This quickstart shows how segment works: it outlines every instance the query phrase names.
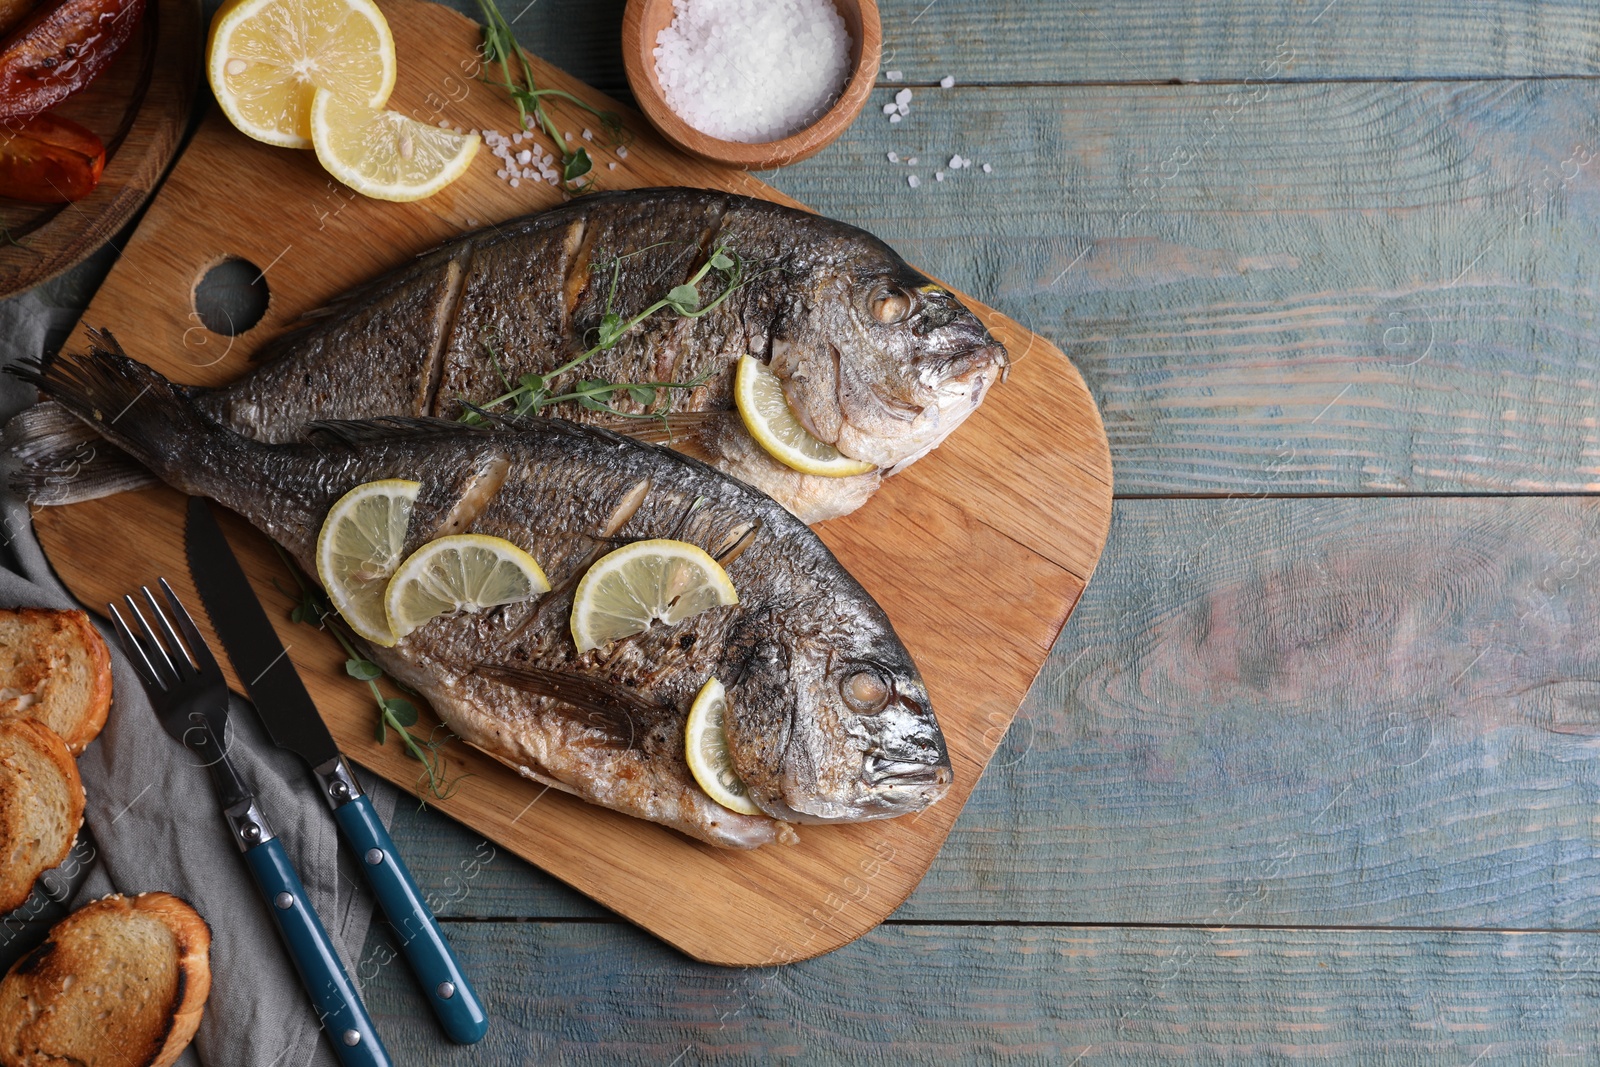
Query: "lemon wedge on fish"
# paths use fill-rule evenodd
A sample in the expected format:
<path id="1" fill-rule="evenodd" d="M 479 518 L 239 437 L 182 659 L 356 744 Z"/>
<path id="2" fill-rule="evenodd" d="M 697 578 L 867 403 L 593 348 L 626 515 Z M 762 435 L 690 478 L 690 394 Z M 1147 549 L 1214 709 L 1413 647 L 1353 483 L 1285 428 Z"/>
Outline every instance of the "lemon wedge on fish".
<path id="1" fill-rule="evenodd" d="M 795 416 L 787 403 L 780 380 L 755 356 L 747 354 L 740 359 L 735 382 L 735 404 L 747 429 L 763 449 L 785 465 L 803 473 L 834 477 L 845 477 L 867 473 L 877 469 L 875 465 L 847 457 L 832 446 L 812 435 Z"/>
<path id="2" fill-rule="evenodd" d="M 550 583 L 536 559 L 506 539 L 479 534 L 446 535 L 424 545 L 404 561 L 389 582 L 384 599 L 388 625 L 396 642 L 435 617 L 458 612 L 477 612 L 499 606 L 531 600 L 550 590 Z"/>
<path id="3" fill-rule="evenodd" d="M 481 143 L 476 135 L 460 134 L 415 120 L 398 112 L 369 106 L 358 97 L 319 88 L 311 106 L 311 138 L 319 161 L 332 176 L 365 196 L 390 201 L 415 201 L 432 195 L 464 174 Z"/>
<path id="4" fill-rule="evenodd" d="M 207 76 L 221 109 L 233 125 L 252 138 L 284 147 L 312 147 L 311 107 L 316 89 L 335 89 L 373 108 L 385 104 L 395 83 L 397 63 L 393 38 L 383 14 L 371 0 L 232 0 L 221 7 L 212 20 L 207 48 Z"/>
<path id="5" fill-rule="evenodd" d="M 398 478 L 361 484 L 347 493 L 333 505 L 319 532 L 316 550 L 316 572 L 334 607 L 357 634 L 382 648 L 392 646 L 396 640 L 389 627 L 384 604 L 385 590 L 391 576 L 399 564 L 412 511 L 422 483 Z"/>
<path id="6" fill-rule="evenodd" d="M 725 731 L 727 703 L 724 685 L 714 675 L 700 689 L 691 708 L 686 727 L 685 748 L 687 762 L 693 778 L 715 802 L 728 809 L 745 815 L 761 815 L 761 810 L 752 800 L 744 783 L 733 769 Z"/>
<path id="7" fill-rule="evenodd" d="M 738 594 L 721 565 L 696 545 L 669 539 L 652 539 L 631 544 L 608 553 L 588 569 L 576 588 L 570 622 L 578 652 L 588 651 L 612 641 L 643 632 L 656 620 L 671 625 L 717 606 L 738 604 Z"/>

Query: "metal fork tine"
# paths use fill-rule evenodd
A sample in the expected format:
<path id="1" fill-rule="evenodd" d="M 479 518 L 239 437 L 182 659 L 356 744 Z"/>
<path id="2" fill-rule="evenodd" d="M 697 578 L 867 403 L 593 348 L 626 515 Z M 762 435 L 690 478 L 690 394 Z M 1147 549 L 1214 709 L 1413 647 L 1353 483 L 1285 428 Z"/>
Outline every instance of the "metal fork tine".
<path id="1" fill-rule="evenodd" d="M 140 611 L 131 594 L 124 597 L 125 604 L 140 623 L 144 636 L 147 640 L 145 647 L 147 654 L 152 651 L 156 654 L 150 661 L 155 669 L 156 679 L 164 688 L 169 689 L 179 681 L 178 672 L 155 633 Z M 159 668 L 166 667 L 165 673 Z"/>
<path id="2" fill-rule="evenodd" d="M 181 680 L 191 673 L 198 673 L 198 668 L 192 661 L 192 656 L 148 586 L 141 586 L 141 591 L 149 605 L 153 615 L 160 625 L 165 636 L 167 645 L 176 661 L 174 665 Z"/>
<path id="3" fill-rule="evenodd" d="M 108 603 L 120 641 L 126 654 L 133 661 L 136 672 L 146 686 L 159 684 L 158 677 L 153 665 L 114 603 Z"/>
<path id="4" fill-rule="evenodd" d="M 186 639 L 190 654 L 198 666 L 201 674 L 221 675 L 220 667 L 204 638 L 187 610 L 165 579 L 161 577 L 158 582 Z"/>

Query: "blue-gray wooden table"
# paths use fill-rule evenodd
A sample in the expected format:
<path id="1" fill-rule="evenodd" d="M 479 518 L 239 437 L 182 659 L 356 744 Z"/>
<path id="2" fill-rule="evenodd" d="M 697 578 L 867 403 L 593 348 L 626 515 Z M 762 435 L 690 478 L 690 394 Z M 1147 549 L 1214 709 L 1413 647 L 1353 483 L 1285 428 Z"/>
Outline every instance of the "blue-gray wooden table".
<path id="1" fill-rule="evenodd" d="M 490 1037 L 472 1049 L 446 1045 L 381 925 L 358 968 L 389 1046 L 413 1064 L 1080 1064 L 1289 1062 L 1474 1064 L 1588 1062 L 1600 1054 L 1600 636 L 1600 522 L 1591 495 L 1600 484 L 1600 9 L 1593 0 L 1128 0 L 1118 5 L 1016 0 L 884 0 L 885 61 L 874 100 L 846 136 L 810 161 L 762 177 L 824 213 L 873 229 L 920 265 L 1050 337 L 1078 363 L 1104 411 L 1119 493 L 1104 561 L 925 883 L 883 927 L 821 959 L 776 969 L 728 970 L 696 964 L 444 817 L 403 807 L 394 830 L 494 1014 Z M 528 46 L 603 89 L 625 96 L 618 42 L 621 0 L 515 0 L 504 8 Z M 910 116 L 891 126 L 880 108 L 902 86 L 914 90 Z M 992 166 L 935 176 L 955 153 Z M 93 285 L 89 267 L 53 290 Z"/>

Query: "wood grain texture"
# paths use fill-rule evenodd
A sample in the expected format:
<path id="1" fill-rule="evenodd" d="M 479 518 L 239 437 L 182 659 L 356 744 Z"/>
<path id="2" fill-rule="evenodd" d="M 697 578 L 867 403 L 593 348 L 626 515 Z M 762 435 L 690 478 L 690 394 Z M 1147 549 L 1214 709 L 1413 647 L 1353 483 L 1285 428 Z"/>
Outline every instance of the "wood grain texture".
<path id="1" fill-rule="evenodd" d="M 1296 52 L 1291 78 L 1322 80 L 1592 76 L 1600 72 L 1600 12 L 1584 0 L 1480 0 L 1471 4 L 1437 0 L 1401 4 L 1376 0 L 1317 0 L 1288 4 L 1265 0 L 1134 0 L 1112 6 L 1027 0 L 880 0 L 884 39 L 883 70 L 901 70 L 906 85 L 929 87 L 949 73 L 962 85 L 1135 82 L 1223 82 L 1259 76 L 1286 41 Z M 514 22 L 527 47 L 580 79 L 615 95 L 625 88 L 618 34 L 625 0 L 542 0 Z M 476 0 L 452 0 L 451 7 L 477 18 Z"/>
<path id="2" fill-rule="evenodd" d="M 1121 501 L 1101 568 L 927 877 L 895 916 L 904 921 L 1158 923 L 1595 929 L 1600 915 L 1592 889 L 1600 869 L 1593 837 L 1600 782 L 1600 646 L 1591 605 L 1600 602 L 1600 506 L 1583 499 Z M 448 914 L 475 917 L 599 915 L 524 866 L 502 858 L 448 899 Z M 479 839 L 409 810 L 396 815 L 420 878 L 453 890 Z"/>
<path id="3" fill-rule="evenodd" d="M 1059 353 L 1000 315 L 974 304 L 1003 340 L 1031 355 L 950 442 L 885 488 L 866 509 L 818 530 L 838 557 L 881 602 L 924 673 L 950 748 L 957 784 L 945 801 L 919 816 L 881 823 L 805 829 L 800 846 L 747 853 L 718 849 L 531 784 L 477 752 L 453 745 L 454 770 L 474 775 L 440 808 L 701 959 L 753 964 L 811 956 L 849 941 L 893 910 L 925 871 L 1000 737 L 992 720 L 1012 716 L 1092 571 L 1109 525 L 1110 467 L 1103 432 L 1082 378 Z M 487 152 L 462 181 L 428 201 L 400 206 L 356 198 L 323 175 L 311 155 L 274 149 L 247 140 L 214 115 L 205 122 L 82 320 L 130 340 L 132 353 L 181 381 L 216 384 L 249 370 L 251 353 L 297 315 L 454 233 L 552 205 L 559 194 L 538 182 L 513 190 L 497 178 Z M 161 573 L 193 604 L 181 550 L 182 500 L 169 490 L 152 490 L 38 513 L 35 527 L 59 574 L 85 603 L 96 606 Z M 474 80 L 477 27 L 441 7 L 396 0 L 384 8 L 396 36 L 402 77 L 389 106 L 416 116 L 481 129 L 513 124 L 516 114 L 504 97 Z M 265 540 L 235 521 L 228 532 L 344 752 L 393 782 L 413 788 L 419 768 L 394 744 L 378 747 L 370 697 L 344 677 L 336 643 L 289 623 L 284 570 Z M 631 114 L 628 154 L 595 148 L 603 187 L 695 184 L 784 199 L 743 173 L 692 161 L 667 147 Z M 211 334 L 185 313 L 196 278 L 224 256 L 241 256 L 261 267 L 273 294 L 263 325 L 232 339 Z M 540 80 L 609 107 L 594 92 L 547 67 Z M 102 532 L 112 527 L 128 533 L 108 550 Z M 708 902 L 702 910 L 676 907 L 682 897 Z"/>
<path id="4" fill-rule="evenodd" d="M 1599 1052 L 1591 1007 L 1600 987 L 1598 934 L 885 926 L 829 957 L 785 967 L 730 971 L 695 965 L 620 925 L 534 923 L 445 924 L 495 1019 L 483 1044 L 465 1049 L 444 1044 L 401 962 L 384 963 L 392 949 L 376 930 L 359 965 L 368 1006 L 391 1048 L 405 1049 L 419 1062 L 444 1065 L 808 1064 L 945 1065 L 1336 1063 L 1382 1065 L 1586 1062 Z"/>
<path id="5" fill-rule="evenodd" d="M 1013 317 L 1069 353 L 1102 406 L 1122 494 L 1259 493 L 1415 493 L 1590 491 L 1600 482 L 1597 394 L 1600 304 L 1600 81 L 1497 82 L 953 89 L 918 95 L 909 120 L 891 129 L 868 114 L 822 156 L 786 170 L 773 181 L 823 212 L 857 220 L 951 283 L 988 294 Z M 972 168 L 932 181 L 954 152 L 994 165 L 993 175 Z M 886 162 L 888 150 L 920 159 L 915 169 Z M 906 187 L 908 171 L 923 176 L 919 190 Z"/>
<path id="6" fill-rule="evenodd" d="M 189 119 L 199 75 L 202 40 L 199 0 L 163 0 L 151 3 L 133 37 L 105 71 L 90 85 L 51 112 L 78 123 L 100 136 L 108 152 L 101 181 L 90 195 L 70 205 L 35 205 L 0 199 L 0 222 L 12 239 L 0 243 L 0 297 L 20 292 L 60 274 L 98 250 L 130 220 L 154 190 L 174 156 Z"/>

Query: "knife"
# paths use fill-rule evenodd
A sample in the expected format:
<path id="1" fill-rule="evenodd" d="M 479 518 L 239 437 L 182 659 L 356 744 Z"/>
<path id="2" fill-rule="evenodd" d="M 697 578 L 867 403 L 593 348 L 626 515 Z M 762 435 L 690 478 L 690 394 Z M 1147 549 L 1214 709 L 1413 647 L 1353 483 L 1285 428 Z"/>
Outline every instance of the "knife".
<path id="1" fill-rule="evenodd" d="M 488 1017 L 430 909 L 361 787 L 349 762 L 341 755 L 204 498 L 190 497 L 186 530 L 186 548 L 190 571 L 217 634 L 275 744 L 300 755 L 310 765 L 342 835 L 355 854 L 385 916 L 401 939 L 401 950 L 416 975 L 444 1031 L 455 1043 L 468 1044 L 481 1040 L 487 1032 Z"/>

